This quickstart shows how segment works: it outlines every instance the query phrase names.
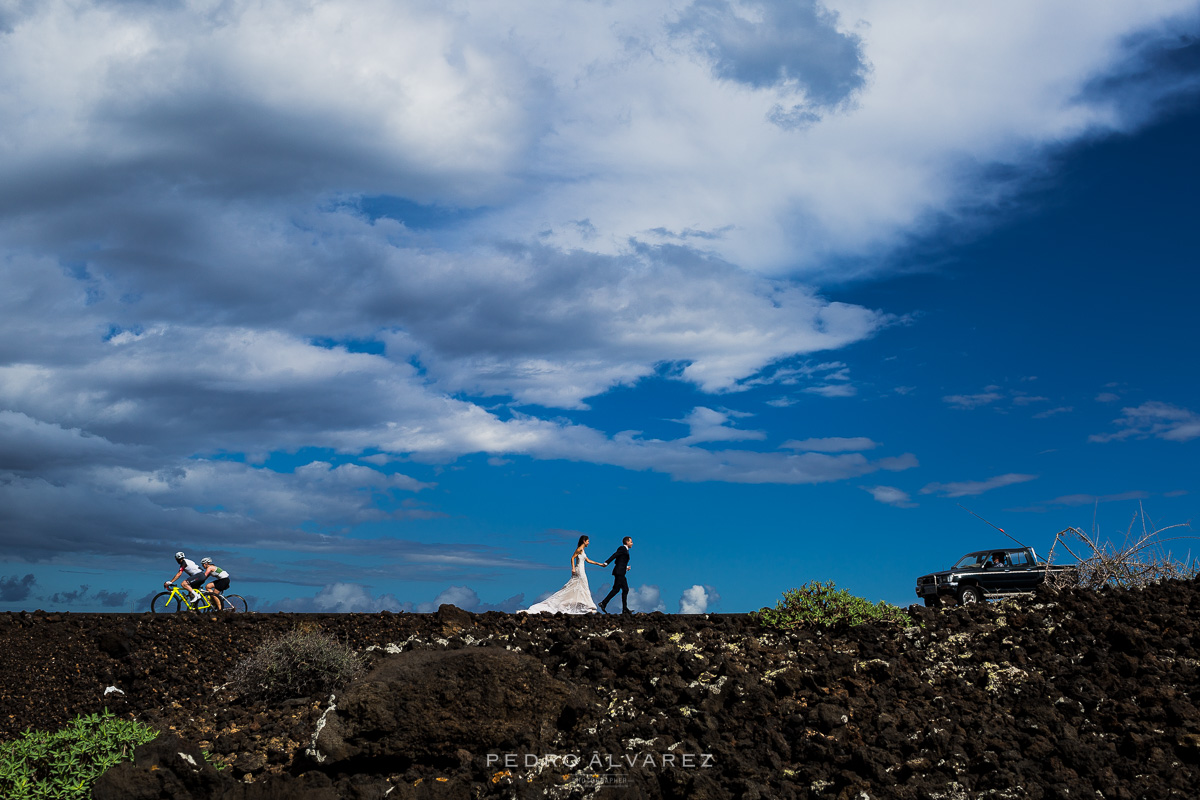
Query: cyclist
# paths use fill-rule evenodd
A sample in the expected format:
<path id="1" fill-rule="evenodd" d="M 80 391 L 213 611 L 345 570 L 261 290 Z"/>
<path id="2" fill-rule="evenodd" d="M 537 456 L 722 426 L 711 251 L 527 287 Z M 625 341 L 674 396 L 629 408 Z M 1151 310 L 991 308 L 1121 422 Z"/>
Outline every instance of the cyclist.
<path id="1" fill-rule="evenodd" d="M 220 593 L 230 587 L 230 577 L 228 572 L 213 563 L 211 558 L 205 557 L 200 561 L 204 571 L 204 580 L 213 579 L 205 587 L 215 600 L 218 610 L 222 609 L 226 604 Z"/>
<path id="2" fill-rule="evenodd" d="M 194 603 L 198 600 L 200 590 L 203 585 L 205 577 L 205 571 L 193 561 L 186 558 L 185 553 L 181 551 L 175 554 L 175 559 L 179 565 L 179 569 L 173 578 L 164 583 L 164 588 L 168 588 L 182 575 L 186 573 L 188 577 L 184 580 L 181 586 L 189 591 L 189 600 Z"/>

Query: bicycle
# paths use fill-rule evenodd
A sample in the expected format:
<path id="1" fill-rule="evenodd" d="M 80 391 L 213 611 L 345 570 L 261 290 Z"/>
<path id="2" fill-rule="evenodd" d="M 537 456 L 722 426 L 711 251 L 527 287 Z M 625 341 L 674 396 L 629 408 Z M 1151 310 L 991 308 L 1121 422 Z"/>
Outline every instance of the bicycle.
<path id="1" fill-rule="evenodd" d="M 191 601 L 179 586 L 172 584 L 169 590 L 161 592 L 153 597 L 151 603 L 151 613 L 192 611 L 214 613 L 219 611 L 248 612 L 248 604 L 242 596 L 235 594 L 223 594 L 220 599 L 226 602 L 212 603 L 216 596 L 205 590 L 198 591 L 196 601 Z"/>

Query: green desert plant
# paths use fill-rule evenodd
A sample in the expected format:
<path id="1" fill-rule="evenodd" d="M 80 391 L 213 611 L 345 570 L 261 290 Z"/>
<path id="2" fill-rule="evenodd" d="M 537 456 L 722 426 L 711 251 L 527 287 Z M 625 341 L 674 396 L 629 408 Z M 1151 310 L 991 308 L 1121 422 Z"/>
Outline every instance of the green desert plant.
<path id="1" fill-rule="evenodd" d="M 775 608 L 763 608 L 757 614 L 760 623 L 768 627 L 783 630 L 805 627 L 820 627 L 830 629 L 844 629 L 868 622 L 881 622 L 899 624 L 911 624 L 911 619 L 901 608 L 882 602 L 875 604 L 850 594 L 847 590 L 836 590 L 833 582 L 813 581 L 800 587 L 787 590 Z"/>
<path id="2" fill-rule="evenodd" d="M 364 668 L 363 658 L 346 645 L 318 630 L 301 630 L 297 629 L 265 641 L 234 667 L 229 676 L 229 685 L 245 697 L 270 701 L 328 693 L 337 690 L 361 674 Z"/>
<path id="3" fill-rule="evenodd" d="M 52 732 L 26 730 L 18 739 L 0 743 L 0 796 L 10 800 L 74 799 L 90 797 L 93 783 L 108 769 L 119 762 L 132 759 L 134 748 L 157 737 L 158 732 L 135 721 L 119 719 L 105 709 L 103 713 L 76 717 L 63 730 Z"/>

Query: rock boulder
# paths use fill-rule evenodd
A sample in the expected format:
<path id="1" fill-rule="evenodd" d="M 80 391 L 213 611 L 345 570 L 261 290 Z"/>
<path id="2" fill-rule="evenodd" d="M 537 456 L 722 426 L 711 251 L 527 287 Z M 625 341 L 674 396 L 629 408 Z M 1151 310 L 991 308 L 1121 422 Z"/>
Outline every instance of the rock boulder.
<path id="1" fill-rule="evenodd" d="M 381 759 L 456 764 L 508 748 L 529 747 L 552 740 L 558 730 L 572 728 L 591 706 L 586 690 L 551 677 L 542 663 L 533 657 L 495 648 L 473 648 L 447 651 L 411 651 L 386 658 L 336 699 L 336 708 L 327 714 L 315 742 L 315 760 L 325 767 L 338 769 L 341 764 Z"/>

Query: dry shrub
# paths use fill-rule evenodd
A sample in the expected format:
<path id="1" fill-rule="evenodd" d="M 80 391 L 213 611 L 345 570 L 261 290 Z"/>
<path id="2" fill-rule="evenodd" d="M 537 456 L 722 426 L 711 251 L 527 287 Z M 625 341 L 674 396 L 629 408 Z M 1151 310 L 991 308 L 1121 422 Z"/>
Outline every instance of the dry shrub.
<path id="1" fill-rule="evenodd" d="M 1057 588 L 1077 587 L 1099 589 L 1109 586 L 1132 589 L 1168 580 L 1193 578 L 1200 573 L 1200 559 L 1194 559 L 1189 555 L 1182 560 L 1176 559 L 1165 545 L 1170 542 L 1198 538 L 1181 536 L 1163 537 L 1164 532 L 1189 525 L 1183 524 L 1154 528 L 1139 504 L 1121 546 L 1101 539 L 1094 526 L 1091 535 L 1078 528 L 1070 527 L 1058 532 L 1047 561 L 1053 564 L 1055 549 L 1060 546 L 1077 561 L 1074 569 L 1047 574 L 1047 583 Z"/>
<path id="2" fill-rule="evenodd" d="M 329 693 L 341 688 L 364 672 L 364 660 L 353 649 L 327 634 L 315 629 L 297 629 L 265 641 L 234 667 L 229 676 L 230 686 L 246 697 L 271 701 Z"/>

